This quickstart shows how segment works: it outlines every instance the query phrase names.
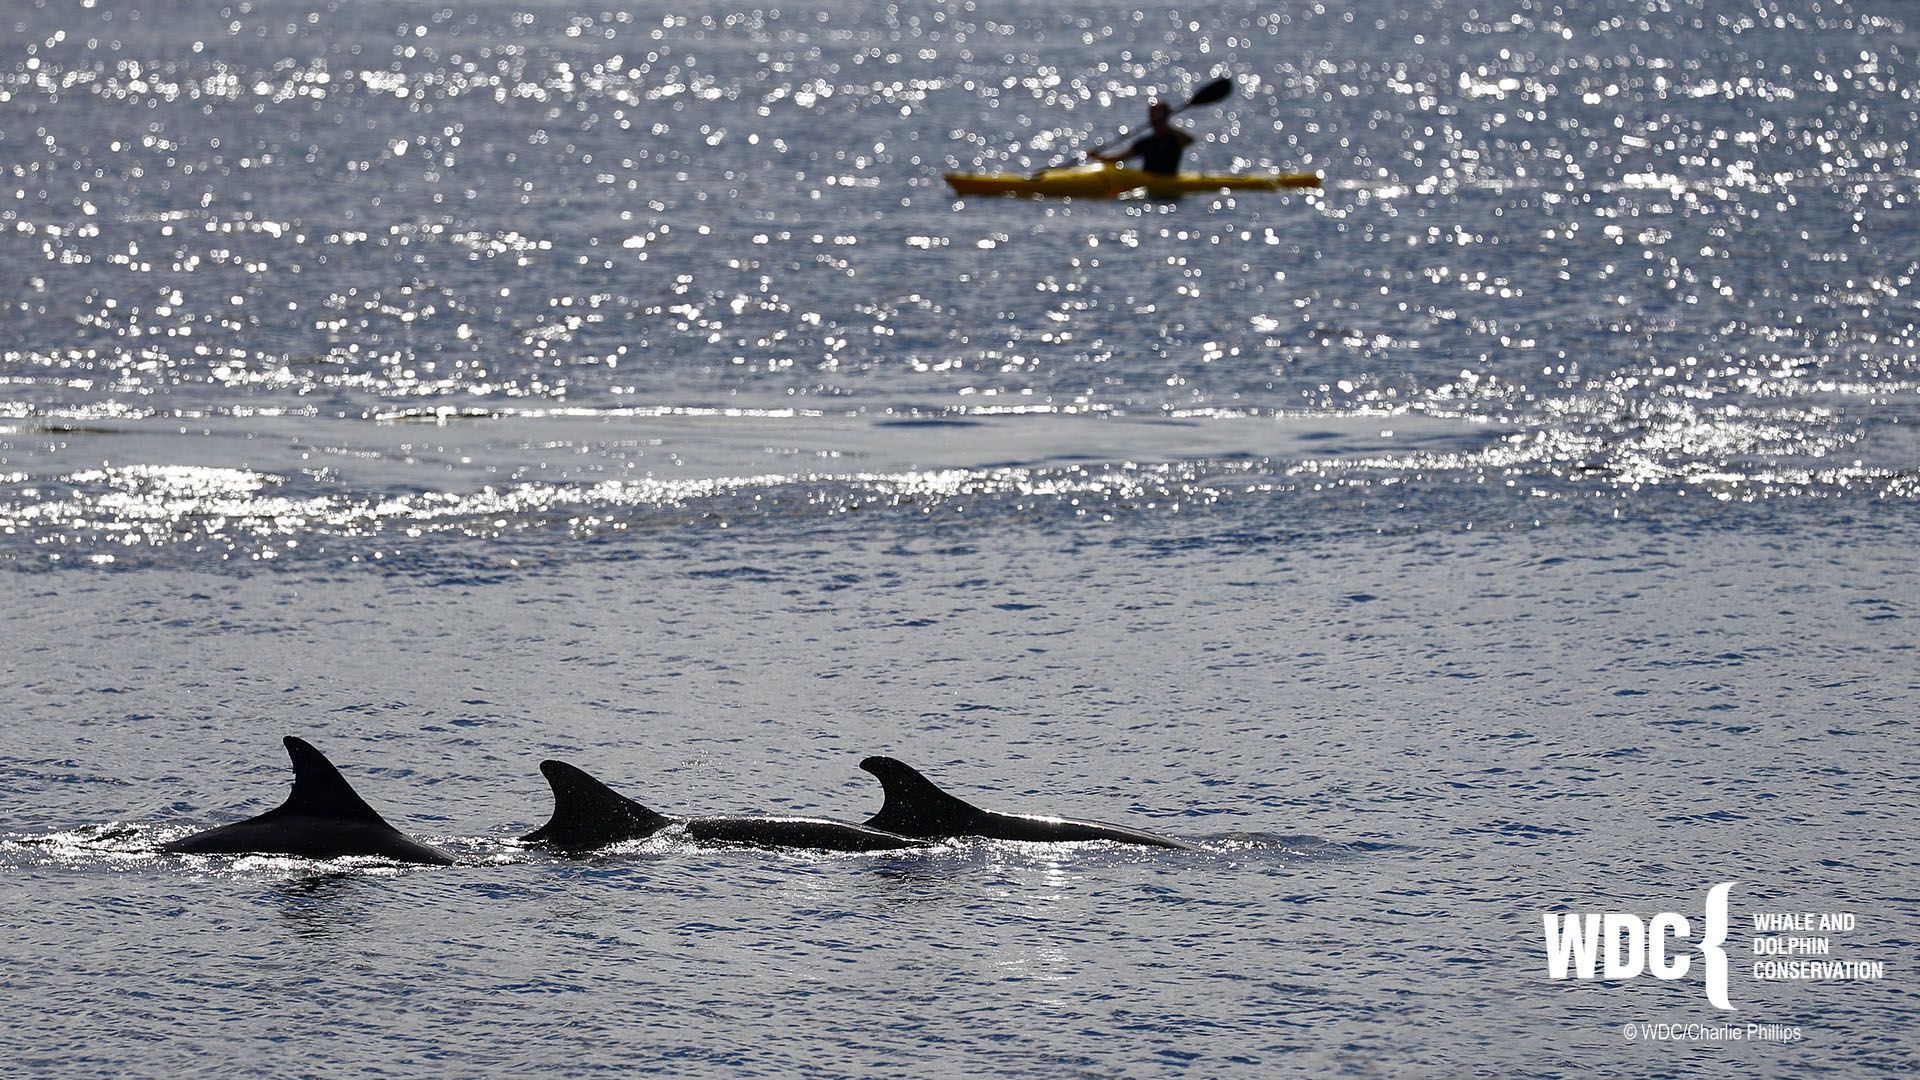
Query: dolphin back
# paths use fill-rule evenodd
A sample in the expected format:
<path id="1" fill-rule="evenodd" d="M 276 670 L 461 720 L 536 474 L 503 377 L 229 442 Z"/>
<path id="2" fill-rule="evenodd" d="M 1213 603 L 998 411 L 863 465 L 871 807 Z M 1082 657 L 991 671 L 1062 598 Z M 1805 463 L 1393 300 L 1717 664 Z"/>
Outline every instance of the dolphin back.
<path id="1" fill-rule="evenodd" d="M 1037 842 L 1104 841 L 1187 850 L 1200 850 L 1189 843 L 1127 827 L 1100 822 L 1053 817 L 1010 814 L 983 810 L 941 790 L 913 768 L 893 758 L 875 756 L 861 761 L 861 768 L 879 777 L 886 795 L 881 811 L 868 820 L 866 826 L 910 836 L 937 838 L 971 836 Z"/>
<path id="2" fill-rule="evenodd" d="M 310 858 L 330 858 L 353 855 L 368 855 L 415 863 L 446 865 L 454 861 L 442 851 L 415 841 L 391 825 L 358 794 L 325 756 L 304 740 L 288 735 L 284 740 L 295 774 L 291 794 L 279 807 L 250 819 L 198 833 L 162 845 L 161 851 L 186 854 L 284 854 Z"/>
<path id="3" fill-rule="evenodd" d="M 930 847 L 930 841 L 897 834 L 868 826 L 815 818 L 771 817 L 693 818 L 687 824 L 687 835 L 700 841 L 784 849 L 805 849 L 822 851 L 857 852 Z"/>
<path id="4" fill-rule="evenodd" d="M 1065 818 L 994 813 L 985 813 L 979 827 L 979 835 L 997 838 L 1041 842 L 1101 841 L 1193 851 L 1203 850 L 1190 843 L 1128 827 L 1102 822 Z"/>
<path id="5" fill-rule="evenodd" d="M 622 795 L 577 767 L 550 758 L 539 765 L 553 791 L 555 806 L 548 824 L 520 838 L 523 843 L 542 845 L 563 852 L 587 851 L 622 841 L 647 837 L 670 824 L 670 819 Z"/>

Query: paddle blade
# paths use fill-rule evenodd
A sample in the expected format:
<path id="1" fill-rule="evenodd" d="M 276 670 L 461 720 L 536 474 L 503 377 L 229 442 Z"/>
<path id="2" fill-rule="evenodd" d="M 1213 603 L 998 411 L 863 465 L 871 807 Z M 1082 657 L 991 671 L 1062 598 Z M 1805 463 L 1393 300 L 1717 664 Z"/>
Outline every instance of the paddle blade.
<path id="1" fill-rule="evenodd" d="M 1228 96 L 1233 90 L 1232 78 L 1222 77 L 1207 84 L 1194 93 L 1185 107 L 1189 108 L 1214 103 Z"/>

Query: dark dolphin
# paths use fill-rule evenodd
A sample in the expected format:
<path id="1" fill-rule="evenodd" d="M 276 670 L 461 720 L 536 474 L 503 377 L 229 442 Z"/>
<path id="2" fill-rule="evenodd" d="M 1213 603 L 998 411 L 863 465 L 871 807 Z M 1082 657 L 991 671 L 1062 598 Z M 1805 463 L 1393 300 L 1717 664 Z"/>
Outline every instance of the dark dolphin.
<path id="1" fill-rule="evenodd" d="M 404 862 L 438 865 L 449 865 L 455 861 L 444 852 L 411 839 L 388 823 L 355 792 L 334 766 L 314 747 L 295 736 L 283 739 L 294 767 L 293 791 L 282 805 L 261 815 L 163 844 L 160 850 L 173 853 L 198 854 L 281 854 L 322 859 L 353 855 L 377 856 Z"/>
<path id="2" fill-rule="evenodd" d="M 620 794 L 578 768 L 557 760 L 545 760 L 539 765 L 554 791 L 555 809 L 548 824 L 520 838 L 524 843 L 541 845 L 565 854 L 589 851 L 618 842 L 648 837 L 680 821 L 689 836 L 697 840 L 760 846 L 854 852 L 931 846 L 927 841 L 854 824 L 821 819 L 781 817 L 713 817 L 674 819 L 660 814 Z"/>
<path id="3" fill-rule="evenodd" d="M 861 761 L 860 767 L 880 779 L 885 793 L 882 809 L 865 823 L 870 827 L 909 836 L 936 838 L 971 836 L 1025 841 L 1052 842 L 1100 840 L 1187 850 L 1201 850 L 1192 844 L 1118 825 L 1056 817 L 1007 814 L 981 809 L 943 791 L 910 766 L 890 757 L 874 756 Z"/>

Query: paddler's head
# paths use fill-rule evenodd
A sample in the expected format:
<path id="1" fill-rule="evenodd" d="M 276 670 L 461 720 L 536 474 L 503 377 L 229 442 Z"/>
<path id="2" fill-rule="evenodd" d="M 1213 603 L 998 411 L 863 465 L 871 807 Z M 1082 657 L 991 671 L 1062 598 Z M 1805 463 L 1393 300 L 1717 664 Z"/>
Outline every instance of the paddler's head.
<path id="1" fill-rule="evenodd" d="M 1149 119 L 1151 127 L 1157 131 L 1167 131 L 1172 113 L 1171 106 L 1165 102 L 1156 100 L 1149 105 Z"/>

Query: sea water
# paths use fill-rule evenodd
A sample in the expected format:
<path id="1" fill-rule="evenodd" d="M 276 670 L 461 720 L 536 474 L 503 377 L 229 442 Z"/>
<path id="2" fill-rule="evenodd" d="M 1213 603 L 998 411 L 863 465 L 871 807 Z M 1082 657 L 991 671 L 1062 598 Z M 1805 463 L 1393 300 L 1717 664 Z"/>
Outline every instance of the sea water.
<path id="1" fill-rule="evenodd" d="M 1911 1072 L 1916 1059 L 1916 496 L 1920 497 L 1916 29 L 1903 3 L 1446 1 L 1373 8 L 1313 3 L 657 5 L 13 0 L 0 9 L 0 881 L 7 1074 L 666 1072 L 673 1075 L 1340 1075 Z M 561 757 L 664 813 L 799 813 L 859 821 L 879 807 L 866 754 L 893 754 L 985 807 L 1107 819 L 1193 841 L 1202 852 L 964 842 L 906 854 L 823 856 L 647 842 L 568 861 L 515 846 L 551 809 L 537 761 Z M 1028 172 L 1072 157 L 1224 74 L 1235 93 L 1183 115 L 1196 171 L 1319 171 L 1322 191 L 1103 202 L 954 199 L 942 172 Z M 454 868 L 155 855 L 154 845 L 279 803 L 287 733 L 313 740 L 395 824 L 456 854 Z M 1693 970 L 1679 979 L 1552 979 L 1543 915 L 1681 913 Z M 1753 978 L 1752 911 L 1849 912 L 1834 955 L 1885 963 L 1885 979 L 1790 983 Z M 1733 881 L 1732 1013 L 1706 999 L 1706 895 Z"/>

